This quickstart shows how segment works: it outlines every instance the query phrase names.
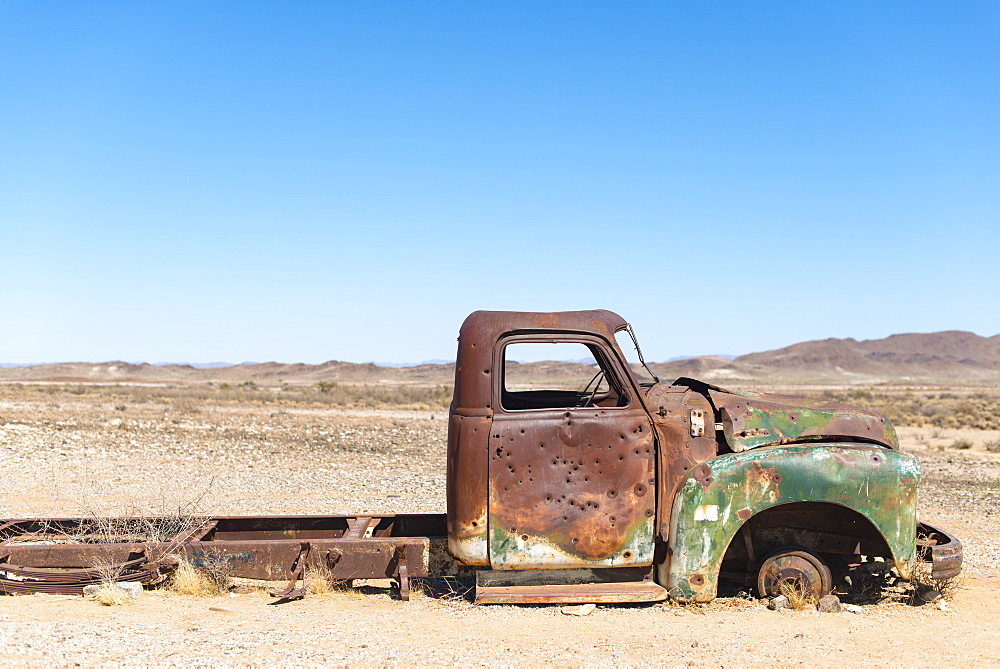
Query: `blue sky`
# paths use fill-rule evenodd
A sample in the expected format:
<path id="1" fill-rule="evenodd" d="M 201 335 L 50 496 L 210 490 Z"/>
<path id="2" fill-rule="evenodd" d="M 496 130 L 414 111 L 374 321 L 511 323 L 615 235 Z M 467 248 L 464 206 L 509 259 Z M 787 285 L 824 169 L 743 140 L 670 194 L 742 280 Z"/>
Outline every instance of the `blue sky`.
<path id="1" fill-rule="evenodd" d="M 992 337 L 1000 331 L 1000 4 L 993 2 L 442 3 L 44 2 L 2 0 L 0 15 L 0 362 L 136 360 L 155 361 L 412 361 L 453 357 L 457 328 L 476 309 L 542 310 L 611 308 L 633 322 L 649 359 L 708 353 L 747 353 L 825 337 L 877 338 L 896 333 L 961 329 Z"/>

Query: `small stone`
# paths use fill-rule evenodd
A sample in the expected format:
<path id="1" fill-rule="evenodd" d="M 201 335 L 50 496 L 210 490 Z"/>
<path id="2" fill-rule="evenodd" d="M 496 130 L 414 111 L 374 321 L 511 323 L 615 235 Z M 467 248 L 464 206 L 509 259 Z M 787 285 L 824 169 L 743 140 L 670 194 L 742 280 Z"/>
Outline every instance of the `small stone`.
<path id="1" fill-rule="evenodd" d="M 863 613 L 862 607 L 857 605 L 851 604 L 847 604 L 843 606 L 844 611 L 854 614 L 859 614 Z"/>
<path id="2" fill-rule="evenodd" d="M 942 597 L 937 603 L 938 609 L 945 612 L 950 611 L 950 608 L 945 600 Z"/>
<path id="3" fill-rule="evenodd" d="M 817 605 L 817 611 L 824 613 L 838 613 L 842 611 L 840 599 L 835 595 L 830 594 L 825 596 L 820 599 Z"/>
<path id="4" fill-rule="evenodd" d="M 931 588 L 925 588 L 920 591 L 920 598 L 925 602 L 934 602 L 942 598 L 942 594 L 938 590 Z"/>
<path id="5" fill-rule="evenodd" d="M 790 607 L 790 603 L 787 597 L 783 595 L 778 596 L 773 598 L 769 601 L 767 605 L 768 609 L 773 610 L 779 610 L 786 609 Z"/>
<path id="6" fill-rule="evenodd" d="M 561 607 L 561 612 L 566 615 L 583 616 L 591 614 L 596 608 L 596 604 L 590 603 L 589 604 L 566 606 Z"/>
<path id="7" fill-rule="evenodd" d="M 699 643 L 696 639 L 695 641 L 692 642 L 691 647 L 694 648 L 698 647 Z"/>
<path id="8" fill-rule="evenodd" d="M 108 422 L 108 426 L 111 427 L 119 427 L 121 426 L 123 422 L 121 418 L 116 418 Z"/>

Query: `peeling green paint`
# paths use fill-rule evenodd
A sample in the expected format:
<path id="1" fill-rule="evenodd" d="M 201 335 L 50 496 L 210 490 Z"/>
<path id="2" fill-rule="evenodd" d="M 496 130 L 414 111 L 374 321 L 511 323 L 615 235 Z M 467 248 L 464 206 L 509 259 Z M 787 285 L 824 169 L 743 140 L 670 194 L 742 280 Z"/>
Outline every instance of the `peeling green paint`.
<path id="1" fill-rule="evenodd" d="M 890 421 L 880 414 L 856 407 L 820 399 L 737 391 L 714 390 L 710 392 L 713 403 L 720 409 L 723 431 L 727 441 L 734 451 L 742 451 L 767 445 L 800 441 L 850 438 L 873 442 L 892 448 L 899 446 L 895 431 Z"/>
<path id="2" fill-rule="evenodd" d="M 852 509 L 868 519 L 884 538 L 902 575 L 908 576 L 915 558 L 916 504 L 920 472 L 918 463 L 912 456 L 880 447 L 849 443 L 776 446 L 717 457 L 695 468 L 679 492 L 673 507 L 670 542 L 672 553 L 662 575 L 673 597 L 683 601 L 709 601 L 716 596 L 719 567 L 728 546 L 746 518 L 777 505 L 799 502 L 827 502 Z"/>

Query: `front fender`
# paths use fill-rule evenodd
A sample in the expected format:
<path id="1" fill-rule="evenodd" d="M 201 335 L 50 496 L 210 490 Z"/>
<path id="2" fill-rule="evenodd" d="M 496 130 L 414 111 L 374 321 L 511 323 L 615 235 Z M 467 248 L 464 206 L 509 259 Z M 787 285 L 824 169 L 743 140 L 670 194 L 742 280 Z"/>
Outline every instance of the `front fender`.
<path id="1" fill-rule="evenodd" d="M 716 596 L 719 571 L 723 557 L 731 541 L 744 522 L 763 510 L 782 504 L 810 501 L 831 503 L 852 509 L 867 518 L 884 538 L 903 577 L 908 577 L 915 559 L 916 507 L 920 470 L 916 459 L 898 451 L 858 443 L 802 444 L 779 446 L 723 455 L 693 467 L 673 504 L 669 554 L 660 576 L 673 598 L 683 601 L 711 601 Z"/>

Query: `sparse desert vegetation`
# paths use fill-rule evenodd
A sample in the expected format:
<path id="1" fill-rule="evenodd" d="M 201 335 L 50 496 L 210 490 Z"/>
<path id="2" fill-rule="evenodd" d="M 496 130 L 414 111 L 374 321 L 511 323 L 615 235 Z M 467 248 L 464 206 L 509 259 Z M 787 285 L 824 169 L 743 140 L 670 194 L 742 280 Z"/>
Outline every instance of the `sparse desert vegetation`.
<path id="1" fill-rule="evenodd" d="M 830 649 L 846 648 L 842 661 L 921 662 L 920 649 L 885 648 L 884 635 L 903 636 L 919 626 L 923 644 L 934 644 L 943 659 L 1000 661 L 989 630 L 997 615 L 994 583 L 1000 571 L 1000 430 L 978 429 L 997 400 L 989 389 L 809 388 L 774 387 L 775 391 L 822 396 L 887 412 L 897 421 L 902 448 L 919 457 L 923 471 L 920 510 L 922 519 L 954 531 L 965 543 L 966 576 L 958 591 L 943 592 L 950 614 L 931 601 L 915 607 L 911 588 L 859 613 L 819 614 L 809 608 L 781 613 L 766 610 L 759 600 L 728 596 L 705 606 L 600 607 L 588 618 L 562 616 L 558 607 L 474 607 L 463 595 L 467 587 L 428 581 L 422 588 L 433 594 L 403 604 L 392 599 L 388 583 L 352 590 L 318 572 L 308 574 L 308 598 L 276 607 L 261 586 L 233 586 L 223 560 L 215 570 L 182 565 L 159 589 L 146 591 L 133 605 L 110 607 L 72 596 L 0 597 L 0 633 L 12 632 L 0 661 L 62 662 L 227 663 L 377 663 L 394 656 L 401 662 L 466 663 L 542 662 L 585 641 L 589 660 L 614 664 L 788 662 L 790 647 L 801 657 L 820 657 Z M 274 387 L 243 384 L 104 385 L 63 383 L 0 385 L 0 453 L 9 469 L 0 482 L 0 517 L 173 515 L 180 519 L 209 514 L 443 512 L 449 386 L 393 386 L 387 384 Z M 104 527 L 106 533 L 157 534 L 171 529 L 126 525 Z M 191 647 L 168 649 L 157 641 L 166 633 L 181 635 Z M 968 402 L 953 423 L 928 405 L 956 406 Z M 631 628 L 634 643 L 623 648 L 617 631 Z M 110 603 L 129 604 L 114 590 L 100 595 Z M 705 629 L 729 629 L 724 644 Z M 363 642 L 344 646 L 341 640 L 360 634 Z M 962 648 L 949 643 L 952 634 L 964 639 Z M 418 635 L 398 634 L 419 624 Z M 59 638 L 73 639 L 71 651 Z M 880 635 L 863 633 L 877 625 Z"/>

